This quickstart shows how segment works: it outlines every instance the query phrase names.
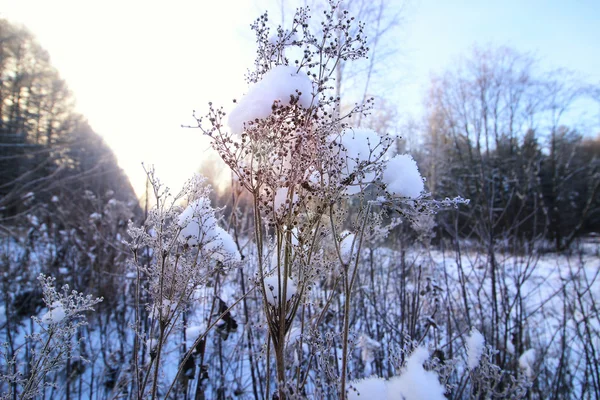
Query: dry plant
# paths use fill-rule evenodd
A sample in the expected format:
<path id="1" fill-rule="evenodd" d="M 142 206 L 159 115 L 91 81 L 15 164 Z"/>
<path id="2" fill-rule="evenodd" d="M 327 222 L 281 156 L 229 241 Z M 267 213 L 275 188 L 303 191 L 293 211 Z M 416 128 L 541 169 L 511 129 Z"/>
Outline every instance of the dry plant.
<path id="1" fill-rule="evenodd" d="M 354 106 L 346 113 L 341 113 L 340 98 L 333 95 L 335 71 L 338 64 L 366 57 L 368 51 L 362 25 L 332 0 L 325 12 L 319 30 L 315 32 L 309 23 L 310 11 L 307 7 L 298 9 L 288 30 L 281 26 L 271 33 L 266 13 L 251 25 L 256 35 L 258 47 L 255 69 L 247 74 L 250 90 L 227 116 L 223 108 L 216 108 L 211 104 L 207 115 L 197 119 L 199 128 L 212 139 L 213 146 L 239 182 L 252 195 L 257 266 L 255 281 L 260 290 L 269 334 L 268 342 L 273 344 L 279 399 L 304 392 L 311 369 L 321 364 L 314 354 L 301 354 L 297 369 L 286 364 L 286 337 L 295 323 L 300 325 L 300 349 L 303 342 L 318 347 L 329 339 L 321 337 L 318 328 L 333 301 L 337 301 L 338 291 L 332 290 L 321 307 L 315 307 L 311 300 L 311 289 L 326 276 L 336 288 L 340 286 L 343 305 L 343 324 L 340 337 L 335 339 L 341 343 L 340 367 L 330 370 L 340 383 L 336 391 L 342 399 L 346 395 L 352 291 L 358 275 L 360 254 L 365 237 L 381 229 L 382 218 L 376 218 L 375 207 L 390 206 L 417 222 L 419 215 L 434 212 L 439 203 L 424 200 L 422 179 L 412 158 L 406 155 L 391 156 L 392 137 L 366 129 L 353 128 L 348 124 L 355 116 L 368 114 L 373 107 L 372 98 Z M 462 200 L 447 201 L 454 206 Z M 343 227 L 349 227 L 351 232 L 343 232 Z"/>

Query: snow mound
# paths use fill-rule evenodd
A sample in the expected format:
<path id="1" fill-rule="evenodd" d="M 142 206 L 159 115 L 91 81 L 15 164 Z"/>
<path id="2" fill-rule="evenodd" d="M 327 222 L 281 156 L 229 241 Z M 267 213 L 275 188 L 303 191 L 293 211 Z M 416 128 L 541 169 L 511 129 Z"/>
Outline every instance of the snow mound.
<path id="1" fill-rule="evenodd" d="M 385 400 L 392 397 L 388 397 L 388 384 L 389 382 L 377 377 L 372 377 L 351 383 L 348 393 L 348 400 L 369 400 L 367 399 Z"/>
<path id="2" fill-rule="evenodd" d="M 423 180 L 420 174 L 416 163 L 410 155 L 406 154 L 402 155 L 397 155 L 388 161 L 385 171 L 381 180 L 386 184 L 388 192 L 393 195 L 415 199 L 419 197 L 424 188 Z"/>
<path id="3" fill-rule="evenodd" d="M 304 108 L 309 108 L 313 102 L 312 83 L 308 75 L 303 72 L 298 72 L 297 68 L 292 66 L 278 65 L 273 68 L 266 73 L 261 80 L 252 86 L 247 94 L 239 101 L 237 106 L 232 110 L 229 116 L 228 123 L 232 133 L 239 135 L 243 132 L 245 123 L 259 119 L 267 118 L 273 111 L 273 103 L 278 102 L 284 105 L 290 104 L 291 96 L 298 97 L 298 105 Z"/>
<path id="4" fill-rule="evenodd" d="M 446 399 L 444 386 L 440 384 L 437 374 L 432 371 L 426 371 L 423 367 L 423 363 L 428 359 L 429 355 L 427 349 L 423 347 L 416 348 L 408 359 L 405 367 L 400 376 L 395 377 L 388 381 L 378 378 L 371 378 L 353 383 L 351 385 L 348 394 L 348 400 L 370 399 L 385 400 L 442 400 Z"/>
<path id="5" fill-rule="evenodd" d="M 431 371 L 426 371 L 423 367 L 423 363 L 428 359 L 429 355 L 427 349 L 423 347 L 418 347 L 411 355 L 407 361 L 406 368 L 399 377 L 390 380 L 388 390 L 388 399 L 423 400 L 440 400 L 444 399 L 445 388 L 441 385 L 435 372 Z"/>

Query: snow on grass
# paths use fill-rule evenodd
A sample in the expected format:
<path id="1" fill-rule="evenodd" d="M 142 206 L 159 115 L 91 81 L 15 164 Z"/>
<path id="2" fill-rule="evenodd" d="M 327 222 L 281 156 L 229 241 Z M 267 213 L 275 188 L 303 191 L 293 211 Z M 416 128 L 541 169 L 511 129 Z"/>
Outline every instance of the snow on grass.
<path id="1" fill-rule="evenodd" d="M 400 375 L 387 381 L 380 378 L 371 378 L 356 382 L 351 384 L 348 395 L 349 400 L 367 399 L 390 400 L 439 400 L 446 399 L 444 386 L 440 384 L 437 374 L 432 371 L 426 371 L 422 365 L 429 357 L 429 353 L 427 349 L 423 347 L 416 348 L 406 362 L 406 366 Z"/>
<path id="2" fill-rule="evenodd" d="M 274 306 L 279 306 L 279 297 L 283 295 L 284 287 L 282 287 L 280 292 L 279 282 L 284 280 L 283 276 L 280 280 L 277 276 L 269 276 L 264 279 L 264 286 L 265 284 L 267 302 Z M 296 294 L 297 288 L 295 284 L 291 278 L 287 278 L 285 285 L 286 295 L 285 301 L 288 301 Z"/>
<path id="3" fill-rule="evenodd" d="M 388 389 L 391 395 L 387 399 L 424 400 L 435 400 L 444 399 L 445 388 L 441 385 L 435 372 L 424 370 L 423 363 L 430 357 L 427 349 L 423 347 L 419 347 L 413 351 L 407 361 L 405 370 L 397 377 L 390 380 Z"/>
<path id="4" fill-rule="evenodd" d="M 304 108 L 309 108 L 313 102 L 312 83 L 308 75 L 292 66 L 279 65 L 274 67 L 265 74 L 260 81 L 254 84 L 243 98 L 239 101 L 237 106 L 230 112 L 228 122 L 233 134 L 239 135 L 243 132 L 245 124 L 256 119 L 262 119 L 267 117 L 273 112 L 273 103 L 277 102 L 284 106 L 290 104 L 292 97 L 298 97 L 298 105 Z"/>
<path id="5" fill-rule="evenodd" d="M 363 333 L 359 338 L 358 342 L 358 346 L 361 351 L 361 358 L 365 366 L 364 375 L 369 377 L 372 373 L 371 363 L 375 360 L 375 351 L 381 347 L 381 343 L 369 337 L 367 334 Z"/>
<path id="6" fill-rule="evenodd" d="M 194 343 L 201 335 L 205 334 L 207 327 L 205 323 L 200 323 L 202 324 L 189 326 L 185 329 L 186 345 L 190 348 Z"/>
<path id="7" fill-rule="evenodd" d="M 479 365 L 481 357 L 482 356 L 485 344 L 485 340 L 483 336 L 477 329 L 473 328 L 471 331 L 470 335 L 467 339 L 466 348 L 467 346 L 467 364 L 469 369 L 472 370 L 476 368 Z"/>
<path id="8" fill-rule="evenodd" d="M 515 347 L 511 340 L 507 340 L 506 346 L 506 350 L 508 353 L 509 354 L 514 355 L 516 350 L 515 351 Z"/>
<path id="9" fill-rule="evenodd" d="M 576 329 L 578 321 L 582 321 L 585 315 L 592 315 L 596 293 L 600 293 L 600 259 L 594 255 L 586 254 L 576 254 L 534 253 L 530 255 L 514 254 L 507 250 L 503 251 L 498 250 L 495 255 L 503 277 L 503 289 L 510 300 L 521 295 L 522 309 L 527 321 L 526 329 L 531 340 L 526 344 L 537 351 L 543 351 L 543 364 L 551 368 L 558 366 L 561 349 L 561 341 L 556 339 L 558 330 L 567 318 L 568 327 Z M 463 299 L 459 290 L 453 290 L 462 284 L 459 272 L 462 268 L 466 277 L 465 288 L 468 297 L 474 306 L 472 315 L 479 321 L 477 325 L 484 325 L 489 322 L 491 305 L 492 291 L 488 265 L 489 261 L 487 253 L 479 250 L 477 246 L 466 241 L 461 241 L 462 250 L 459 259 L 454 259 L 455 253 L 447 253 L 442 251 L 412 248 L 407 253 L 408 263 L 417 265 L 429 262 L 433 263 L 432 269 L 447 274 L 448 282 L 444 287 L 448 303 L 459 304 Z M 568 346 L 575 358 L 569 365 L 570 373 L 578 378 L 573 380 L 575 387 L 586 374 L 584 356 L 586 343 L 573 332 L 569 336 Z M 501 338 L 498 350 L 507 352 L 509 359 L 517 364 L 521 354 L 519 348 L 525 343 L 513 342 L 516 325 L 511 324 L 510 329 L 505 338 Z M 535 367 L 541 360 L 538 352 L 536 362 L 531 362 L 532 353 L 523 358 L 523 374 L 532 373 L 535 378 Z M 570 301 L 582 292 L 581 304 L 572 303 L 574 309 L 571 314 L 564 315 L 564 301 Z M 600 327 L 598 318 L 588 318 L 587 322 L 596 332 Z M 518 317 L 511 313 L 511 319 Z M 504 349 L 501 342 L 505 342 Z"/>
<path id="10" fill-rule="evenodd" d="M 536 354 L 534 349 L 527 349 L 519 358 L 519 366 L 523 371 L 528 378 L 532 378 L 535 364 Z"/>
<path id="11" fill-rule="evenodd" d="M 388 382 L 380 378 L 372 377 L 351 383 L 348 393 L 348 400 L 370 399 L 383 400 L 388 399 Z"/>
<path id="12" fill-rule="evenodd" d="M 382 177 L 382 182 L 386 184 L 388 192 L 393 195 L 415 199 L 419 197 L 424 188 L 423 180 L 420 174 L 416 162 L 409 154 L 395 156 L 387 162 L 387 165 Z"/>

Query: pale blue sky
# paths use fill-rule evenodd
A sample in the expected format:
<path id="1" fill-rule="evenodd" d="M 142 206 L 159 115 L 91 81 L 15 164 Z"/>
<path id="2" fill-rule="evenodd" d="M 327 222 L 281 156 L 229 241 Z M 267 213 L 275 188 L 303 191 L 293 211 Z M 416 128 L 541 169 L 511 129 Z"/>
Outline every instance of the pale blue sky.
<path id="1" fill-rule="evenodd" d="M 500 1 L 468 0 L 443 1 L 427 0 L 415 0 L 409 8 L 406 27 L 406 42 L 404 46 L 407 79 L 402 81 L 406 84 L 407 98 L 401 102 L 410 112 L 417 113 L 421 108 L 421 97 L 425 91 L 431 73 L 439 73 L 452 66 L 459 56 L 467 54 L 473 45 L 506 45 L 522 52 L 528 52 L 538 58 L 542 69 L 567 68 L 579 73 L 587 82 L 600 84 L 600 0 L 504 0 Z"/>

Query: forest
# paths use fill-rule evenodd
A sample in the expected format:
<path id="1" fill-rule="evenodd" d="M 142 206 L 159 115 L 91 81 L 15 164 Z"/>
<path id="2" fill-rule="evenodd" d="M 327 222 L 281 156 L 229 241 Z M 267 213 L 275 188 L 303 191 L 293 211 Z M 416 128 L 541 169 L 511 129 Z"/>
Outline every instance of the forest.
<path id="1" fill-rule="evenodd" d="M 569 117 L 583 99 L 600 103 L 600 86 L 587 83 L 568 70 L 544 71 L 534 57 L 507 46 L 476 47 L 441 75 L 432 76 L 425 98 L 425 118 L 400 126 L 394 105 L 371 91 L 384 50 L 382 37 L 399 21 L 383 8 L 387 3 L 329 1 L 319 9 L 299 7 L 285 25 L 275 24 L 265 12 L 249 26 L 256 38 L 256 58 L 246 77 L 249 88 L 230 104 L 211 104 L 193 114 L 194 134 L 207 136 L 220 163 L 206 162 L 183 188 L 167 188 L 151 165 L 146 167 L 146 191 L 139 199 L 111 149 L 75 109 L 75 99 L 46 52 L 26 28 L 0 19 L 0 399 L 422 399 L 600 399 L 600 132 L 591 133 Z M 215 181 L 226 170 L 229 184 Z"/>

